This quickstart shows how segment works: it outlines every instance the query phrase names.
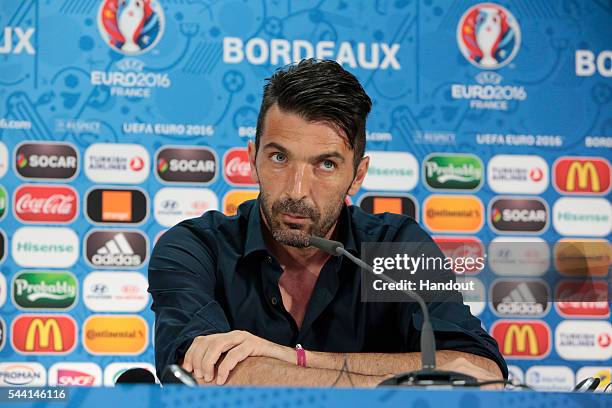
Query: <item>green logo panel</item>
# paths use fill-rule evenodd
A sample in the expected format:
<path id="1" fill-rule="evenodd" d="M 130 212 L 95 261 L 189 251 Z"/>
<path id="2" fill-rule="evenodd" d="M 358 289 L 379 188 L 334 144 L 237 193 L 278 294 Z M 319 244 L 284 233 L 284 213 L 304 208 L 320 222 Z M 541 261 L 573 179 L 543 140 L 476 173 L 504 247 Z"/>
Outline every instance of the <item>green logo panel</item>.
<path id="1" fill-rule="evenodd" d="M 12 287 L 12 293 L 13 301 L 17 307 L 25 309 L 69 309 L 76 301 L 78 293 L 78 286 L 77 281 L 73 274 L 68 272 L 46 271 L 37 271 L 35 272 L 20 272 L 14 277 Z"/>
<path id="2" fill-rule="evenodd" d="M 484 176 L 483 165 L 480 159 L 472 155 L 436 155 L 434 154 L 427 157 L 423 164 L 423 172 L 425 181 L 428 186 L 433 189 L 446 190 L 474 190 L 478 188 L 483 181 Z"/>

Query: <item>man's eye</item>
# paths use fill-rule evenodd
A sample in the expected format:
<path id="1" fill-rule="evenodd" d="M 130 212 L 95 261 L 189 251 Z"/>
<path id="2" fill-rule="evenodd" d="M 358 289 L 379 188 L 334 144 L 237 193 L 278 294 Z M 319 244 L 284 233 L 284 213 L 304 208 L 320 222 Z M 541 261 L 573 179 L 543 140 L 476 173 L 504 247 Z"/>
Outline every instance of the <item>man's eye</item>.
<path id="1" fill-rule="evenodd" d="M 285 161 L 286 161 L 286 156 L 282 153 L 273 153 L 271 157 L 273 162 L 281 163 Z"/>
<path id="2" fill-rule="evenodd" d="M 336 165 L 333 161 L 329 160 L 324 160 L 321 164 L 324 170 L 333 170 L 336 166 Z"/>

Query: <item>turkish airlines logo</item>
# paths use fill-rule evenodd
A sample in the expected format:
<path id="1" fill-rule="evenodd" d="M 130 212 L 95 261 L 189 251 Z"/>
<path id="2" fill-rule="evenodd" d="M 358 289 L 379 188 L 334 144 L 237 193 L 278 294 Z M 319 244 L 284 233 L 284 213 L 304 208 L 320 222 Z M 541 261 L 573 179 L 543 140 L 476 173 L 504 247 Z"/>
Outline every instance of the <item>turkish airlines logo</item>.
<path id="1" fill-rule="evenodd" d="M 94 230 L 87 235 L 85 239 L 85 253 L 87 262 L 94 267 L 104 267 L 137 268 L 143 265 L 147 258 L 148 246 L 147 239 L 144 234 L 138 231 L 119 230 Z"/>
<path id="2" fill-rule="evenodd" d="M 228 184 L 236 186 L 251 186 L 258 184 L 252 180 L 250 164 L 247 149 L 243 148 L 231 148 L 225 154 L 223 160 L 223 173 Z"/>
<path id="3" fill-rule="evenodd" d="M 612 357 L 612 324 L 608 321 L 563 320 L 557 327 L 555 331 L 555 344 L 556 350 L 560 357 L 569 360 L 592 360 L 609 361 Z"/>
<path id="4" fill-rule="evenodd" d="M 542 157 L 534 155 L 495 155 L 489 161 L 487 165 L 487 178 L 489 186 L 494 192 L 502 194 L 506 193 L 513 194 L 540 194 L 544 192 L 548 186 L 549 182 L 549 168 L 547 163 Z"/>
<path id="5" fill-rule="evenodd" d="M 205 184 L 212 183 L 216 177 L 217 173 L 217 159 L 214 151 L 208 148 L 191 146 L 187 148 L 171 147 L 162 148 L 158 151 L 156 157 L 156 173 L 158 177 L 162 182 L 177 183 L 201 183 Z"/>
<path id="6" fill-rule="evenodd" d="M 68 180 L 74 178 L 78 171 L 78 155 L 77 151 L 73 146 L 63 143 L 49 143 L 27 142 L 19 145 L 15 151 L 15 167 L 17 174 L 24 178 L 35 179 L 61 179 Z"/>
<path id="7" fill-rule="evenodd" d="M 138 184 L 144 182 L 148 177 L 150 169 L 150 159 L 147 150 L 142 146 L 134 144 L 125 144 L 97 143 L 88 147 L 85 153 L 85 161 L 84 165 L 86 174 L 89 179 L 97 183 L 105 183 Z"/>
<path id="8" fill-rule="evenodd" d="M 78 210 L 78 197 L 77 193 L 73 188 L 65 186 L 35 185 L 22 185 L 17 188 L 14 195 L 14 209 L 15 217 L 23 222 L 58 223 L 69 223 L 75 220 Z"/>
<path id="9" fill-rule="evenodd" d="M 11 340 L 13 348 L 18 352 L 25 354 L 67 354 L 71 352 L 76 345 L 76 335 L 77 329 L 75 321 L 72 317 L 65 315 L 20 315 L 12 322 L 11 333 L 12 335 Z"/>
<path id="10" fill-rule="evenodd" d="M 491 328 L 491 334 L 497 342 L 500 348 L 501 353 L 506 357 L 517 359 L 540 359 L 548 355 L 551 349 L 551 334 L 550 329 L 547 324 L 541 321 L 496 321 Z"/>
<path id="11" fill-rule="evenodd" d="M 544 200 L 533 198 L 495 198 L 491 203 L 489 209 L 491 228 L 498 232 L 507 232 L 540 233 L 546 229 L 548 225 L 548 209 Z"/>
<path id="12" fill-rule="evenodd" d="M 611 167 L 609 162 L 605 158 L 591 157 L 562 157 L 553 164 L 554 184 L 555 188 L 562 194 L 604 195 L 610 191 L 611 183 Z"/>
<path id="13" fill-rule="evenodd" d="M 565 280 L 558 283 L 555 293 L 555 305 L 559 314 L 567 318 L 578 317 L 606 318 L 610 316 L 610 311 L 608 293 L 608 286 L 607 282 L 603 280 L 599 281 Z"/>

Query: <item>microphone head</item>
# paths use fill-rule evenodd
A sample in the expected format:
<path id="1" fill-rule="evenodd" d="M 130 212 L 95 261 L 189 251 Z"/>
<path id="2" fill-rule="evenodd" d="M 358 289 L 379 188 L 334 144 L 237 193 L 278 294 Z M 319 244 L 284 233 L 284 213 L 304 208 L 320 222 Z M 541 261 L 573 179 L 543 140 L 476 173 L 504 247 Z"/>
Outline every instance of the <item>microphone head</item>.
<path id="1" fill-rule="evenodd" d="M 342 243 L 338 242 L 339 241 L 327 240 L 327 239 L 315 236 L 311 236 L 309 239 L 309 246 L 317 248 L 323 251 L 335 256 L 340 256 L 341 254 L 336 250 L 339 248 L 344 248 Z"/>
<path id="2" fill-rule="evenodd" d="M 156 384 L 155 376 L 148 370 L 143 368 L 134 368 L 127 370 L 120 375 L 115 382 L 115 384 Z"/>

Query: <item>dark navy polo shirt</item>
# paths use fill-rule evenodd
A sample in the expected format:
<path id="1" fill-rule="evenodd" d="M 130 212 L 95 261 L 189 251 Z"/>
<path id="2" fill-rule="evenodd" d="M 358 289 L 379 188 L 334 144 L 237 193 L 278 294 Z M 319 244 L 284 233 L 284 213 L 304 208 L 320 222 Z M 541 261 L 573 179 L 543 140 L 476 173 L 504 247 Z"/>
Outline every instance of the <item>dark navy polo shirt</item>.
<path id="1" fill-rule="evenodd" d="M 241 203 L 236 216 L 227 216 L 217 211 L 208 211 L 199 217 L 181 222 L 161 236 L 152 253 L 148 271 L 149 289 L 153 299 L 152 309 L 155 313 L 155 349 L 157 374 L 161 374 L 164 367 L 181 359 L 196 336 L 239 330 L 244 330 L 278 344 L 293 347 L 298 343 L 308 350 L 327 352 L 414 352 L 420 350 L 419 337 L 421 314 L 415 302 L 361 302 L 361 270 L 344 257 L 330 257 L 323 267 L 306 310 L 302 325 L 298 327 L 291 315 L 284 308 L 278 283 L 283 270 L 265 246 L 258 199 Z M 493 359 L 507 378 L 507 367 L 494 339 L 481 327 L 481 323 L 462 302 L 460 293 L 455 301 L 428 304 L 438 348 L 465 352 Z M 344 206 L 339 219 L 337 239 L 353 254 L 359 255 L 362 242 L 432 242 L 431 237 L 410 217 L 388 213 L 371 215 L 354 206 Z"/>

